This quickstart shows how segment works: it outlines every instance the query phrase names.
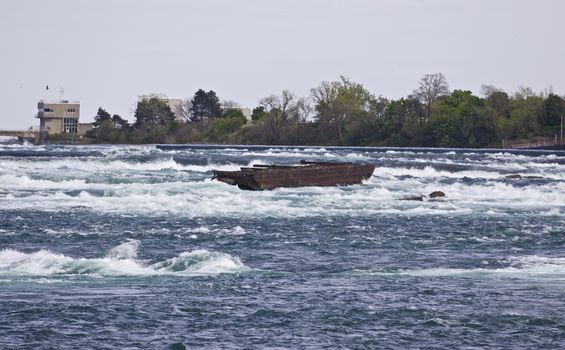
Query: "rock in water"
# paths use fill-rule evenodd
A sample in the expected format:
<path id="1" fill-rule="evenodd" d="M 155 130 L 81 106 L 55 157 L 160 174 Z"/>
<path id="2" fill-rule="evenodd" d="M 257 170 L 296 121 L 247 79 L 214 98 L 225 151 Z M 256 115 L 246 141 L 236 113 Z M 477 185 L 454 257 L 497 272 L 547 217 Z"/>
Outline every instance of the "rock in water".
<path id="1" fill-rule="evenodd" d="M 517 174 L 513 174 L 505 176 L 506 179 L 521 179 L 522 177 L 521 175 Z"/>
<path id="2" fill-rule="evenodd" d="M 419 195 L 421 196 L 405 197 L 400 199 L 400 200 L 413 201 L 423 201 L 424 197 L 423 195 Z"/>
<path id="3" fill-rule="evenodd" d="M 445 197 L 445 193 L 441 191 L 433 191 L 433 192 L 429 194 L 429 196 L 431 199 L 436 198 Z"/>
<path id="4" fill-rule="evenodd" d="M 542 176 L 538 176 L 528 175 L 523 176 L 519 174 L 512 174 L 504 176 L 507 179 L 513 179 L 517 180 L 524 179 L 540 179 L 544 178 Z"/>

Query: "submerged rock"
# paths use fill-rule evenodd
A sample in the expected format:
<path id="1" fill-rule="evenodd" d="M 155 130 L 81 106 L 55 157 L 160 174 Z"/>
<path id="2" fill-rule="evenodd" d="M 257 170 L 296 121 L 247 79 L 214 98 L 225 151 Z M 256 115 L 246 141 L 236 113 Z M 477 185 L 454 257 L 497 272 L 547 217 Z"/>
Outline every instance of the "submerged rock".
<path id="1" fill-rule="evenodd" d="M 424 199 L 428 197 L 431 199 L 433 199 L 445 197 L 445 193 L 441 191 L 433 191 L 433 192 L 428 195 L 430 196 L 420 195 L 416 196 L 412 196 L 400 198 L 400 200 L 409 201 L 424 201 Z"/>
<path id="2" fill-rule="evenodd" d="M 434 198 L 436 198 L 445 197 L 445 193 L 441 191 L 433 191 L 433 192 L 429 194 L 429 197 L 433 199 Z"/>
<path id="3" fill-rule="evenodd" d="M 538 176 L 528 175 L 523 176 L 519 174 L 512 174 L 504 176 L 507 179 L 514 179 L 518 180 L 523 179 L 540 179 L 544 178 L 542 176 Z"/>
<path id="4" fill-rule="evenodd" d="M 400 199 L 400 200 L 411 201 L 422 201 L 424 200 L 424 196 L 422 195 L 418 196 L 406 197 Z"/>
<path id="5" fill-rule="evenodd" d="M 511 175 L 506 175 L 505 178 L 508 179 L 521 179 L 522 177 L 521 175 L 517 174 L 509 174 Z"/>

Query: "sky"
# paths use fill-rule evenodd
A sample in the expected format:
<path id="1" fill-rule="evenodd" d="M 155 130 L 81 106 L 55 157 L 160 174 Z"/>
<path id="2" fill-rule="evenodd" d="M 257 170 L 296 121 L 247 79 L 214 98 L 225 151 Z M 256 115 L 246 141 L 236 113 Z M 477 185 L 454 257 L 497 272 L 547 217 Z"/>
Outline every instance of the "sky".
<path id="1" fill-rule="evenodd" d="M 38 99 L 58 99 L 62 87 L 64 99 L 81 101 L 81 122 L 91 122 L 99 106 L 132 121 L 138 96 L 151 93 L 163 94 L 171 98 L 191 98 L 198 89 L 214 90 L 222 100 L 233 100 L 246 107 L 255 108 L 259 99 L 286 89 L 304 97 L 322 81 L 347 77 L 362 84 L 374 94 L 394 99 L 410 94 L 424 74 L 442 72 L 446 77 L 451 89 L 464 89 L 479 93 L 481 85 L 488 83 L 511 93 L 521 86 L 531 87 L 535 92 L 552 91 L 561 95 L 565 94 L 565 1 L 556 0 L 208 0 L 50 0 L 0 0 L 0 129 L 23 129 L 40 124 L 35 117 Z"/>

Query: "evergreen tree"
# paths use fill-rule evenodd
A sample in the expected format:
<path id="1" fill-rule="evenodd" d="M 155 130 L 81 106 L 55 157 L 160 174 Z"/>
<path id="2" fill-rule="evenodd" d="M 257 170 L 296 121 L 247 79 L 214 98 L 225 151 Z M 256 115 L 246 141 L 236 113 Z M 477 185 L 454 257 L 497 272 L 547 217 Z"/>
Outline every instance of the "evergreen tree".
<path id="1" fill-rule="evenodd" d="M 112 117 L 112 122 L 114 127 L 116 128 L 120 128 L 120 129 L 129 127 L 129 122 L 120 116 L 116 114 L 115 113 Z"/>
<path id="2" fill-rule="evenodd" d="M 104 121 L 110 120 L 112 119 L 110 113 L 109 113 L 105 110 L 99 106 L 96 116 L 94 116 L 94 122 L 92 123 L 94 127 L 95 128 L 99 127 Z"/>
<path id="3" fill-rule="evenodd" d="M 208 100 L 209 117 L 211 118 L 220 117 L 222 114 L 222 110 L 221 106 L 220 101 L 215 92 L 211 90 L 206 93 Z"/>
<path id="4" fill-rule="evenodd" d="M 222 111 L 220 101 L 215 92 L 211 90 L 206 92 L 200 88 L 195 94 L 191 102 L 192 105 L 190 109 L 192 122 L 197 122 L 201 121 L 205 119 L 219 117 L 222 115 Z"/>
<path id="5" fill-rule="evenodd" d="M 548 134 L 556 133 L 559 128 L 562 116 L 565 112 L 564 107 L 564 101 L 557 95 L 551 93 L 545 100 L 543 104 L 543 110 L 540 116 L 539 120 L 541 128 Z"/>
<path id="6" fill-rule="evenodd" d="M 253 109 L 251 117 L 253 124 L 256 124 L 265 119 L 268 114 L 265 110 L 265 108 L 264 106 L 260 106 Z"/>
<path id="7" fill-rule="evenodd" d="M 137 107 L 134 115 L 136 119 L 135 123 L 135 127 L 146 126 L 168 125 L 175 120 L 175 116 L 167 103 L 158 97 L 152 96 L 143 98 L 137 103 Z"/>
<path id="8" fill-rule="evenodd" d="M 237 108 L 231 108 L 226 110 L 225 110 L 222 116 L 222 118 L 238 118 L 244 122 L 245 124 L 247 121 L 247 119 L 241 110 Z"/>

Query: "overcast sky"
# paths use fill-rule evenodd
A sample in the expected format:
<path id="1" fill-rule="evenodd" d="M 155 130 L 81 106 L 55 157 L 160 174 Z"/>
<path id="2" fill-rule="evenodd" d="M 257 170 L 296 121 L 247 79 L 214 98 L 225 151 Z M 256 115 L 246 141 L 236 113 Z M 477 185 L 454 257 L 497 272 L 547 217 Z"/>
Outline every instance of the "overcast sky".
<path id="1" fill-rule="evenodd" d="M 57 99 L 62 86 L 65 99 L 81 100 L 81 122 L 91 121 L 99 106 L 132 120 L 134 107 L 139 95 L 159 92 L 173 98 L 191 97 L 197 89 L 214 90 L 222 100 L 233 100 L 252 109 L 260 98 L 288 89 L 303 97 L 323 80 L 333 80 L 343 75 L 363 84 L 374 94 L 394 98 L 408 95 L 425 73 L 444 72 L 452 89 L 468 89 L 478 93 L 482 84 L 490 84 L 510 92 L 522 84 L 539 92 L 551 88 L 561 95 L 565 93 L 565 1 L 557 0 L 257 0 L 154 0 L 77 0 L 61 1 L 1 0 L 0 5 L 0 96 L 1 100 L 0 129 L 18 129 L 40 124 L 34 117 L 38 98 Z"/>

